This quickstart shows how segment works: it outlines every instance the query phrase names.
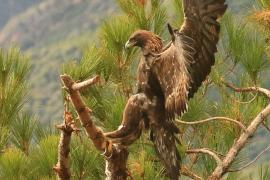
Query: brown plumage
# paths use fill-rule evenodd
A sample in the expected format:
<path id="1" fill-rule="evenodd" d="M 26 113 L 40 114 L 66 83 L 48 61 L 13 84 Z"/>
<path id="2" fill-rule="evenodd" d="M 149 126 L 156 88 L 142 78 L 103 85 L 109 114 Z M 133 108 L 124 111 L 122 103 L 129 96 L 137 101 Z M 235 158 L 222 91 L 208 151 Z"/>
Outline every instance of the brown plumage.
<path id="1" fill-rule="evenodd" d="M 169 25 L 169 31 L 173 39 L 164 49 L 161 40 L 158 36 L 151 32 L 143 30 L 139 30 L 133 33 L 127 42 L 125 47 L 130 47 L 137 46 L 141 48 L 142 54 L 137 72 L 138 88 L 138 93 L 142 93 L 146 95 L 147 101 L 150 104 L 144 113 L 143 120 L 145 126 L 150 128 L 151 132 L 151 139 L 154 143 L 156 151 L 164 165 L 167 173 L 170 179 L 178 179 L 180 164 L 180 158 L 176 146 L 177 140 L 175 135 L 179 131 L 172 121 L 176 115 L 182 115 L 187 109 L 187 105 L 188 99 L 192 97 L 210 72 L 211 68 L 215 61 L 214 55 L 217 50 L 216 45 L 217 45 L 220 26 L 217 19 L 223 15 L 227 7 L 224 0 L 183 0 L 185 20 L 180 30 L 173 30 Z M 136 117 L 142 117 L 134 113 L 130 119 L 126 120 L 127 123 Z"/>
<path id="2" fill-rule="evenodd" d="M 148 108 L 149 104 L 149 102 L 147 98 L 143 93 L 139 93 L 130 97 L 125 107 L 121 125 L 119 126 L 118 130 L 112 132 L 106 133 L 104 135 L 113 140 L 111 141 L 115 143 L 121 142 L 123 146 L 124 145 L 129 145 L 133 143 L 141 134 L 143 127 L 144 111 L 145 113 Z"/>
<path id="3" fill-rule="evenodd" d="M 138 93 L 144 93 L 148 99 L 149 103 L 148 107 L 143 118 L 145 127 L 150 129 L 150 139 L 153 141 L 157 155 L 160 158 L 166 169 L 167 175 L 172 179 L 177 179 L 179 175 L 180 163 L 180 156 L 175 145 L 177 140 L 175 134 L 179 132 L 177 128 L 166 116 L 165 100 L 165 95 L 155 70 L 153 67 L 157 67 L 160 62 L 156 61 L 159 53 L 162 53 L 162 48 L 163 48 L 161 40 L 159 37 L 151 32 L 143 30 L 139 30 L 134 33 L 133 34 L 127 43 L 127 45 L 137 46 L 141 47 L 142 54 L 138 68 L 137 72 L 138 88 Z M 161 71 L 162 74 L 166 72 Z"/>
<path id="4" fill-rule="evenodd" d="M 134 46 L 143 47 L 142 49 L 143 55 L 147 56 L 150 53 L 157 53 L 161 52 L 162 48 L 163 47 L 161 38 L 157 35 L 149 31 L 143 30 L 137 30 L 131 35 L 127 43 L 126 44 L 126 48 Z"/>
<path id="5" fill-rule="evenodd" d="M 185 19 L 184 23 L 179 31 L 174 31 L 173 35 L 175 39 L 168 49 L 161 53 L 157 60 L 157 62 L 153 69 L 159 80 L 165 97 L 165 104 L 167 116 L 173 119 L 175 114 L 180 115 L 187 110 L 186 104 L 189 98 L 191 98 L 201 85 L 201 83 L 205 80 L 206 76 L 210 73 L 211 67 L 214 63 L 215 59 L 214 55 L 217 50 L 216 46 L 220 29 L 220 26 L 216 19 L 223 15 L 227 6 L 224 4 L 225 0 L 213 0 L 209 1 L 199 0 L 183 0 L 184 6 Z"/>

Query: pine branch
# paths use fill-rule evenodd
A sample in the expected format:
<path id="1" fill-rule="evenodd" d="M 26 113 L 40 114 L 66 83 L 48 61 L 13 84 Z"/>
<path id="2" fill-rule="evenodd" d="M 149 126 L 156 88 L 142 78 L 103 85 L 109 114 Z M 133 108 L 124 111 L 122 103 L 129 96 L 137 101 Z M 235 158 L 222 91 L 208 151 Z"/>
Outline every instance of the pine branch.
<path id="1" fill-rule="evenodd" d="M 238 103 L 241 104 L 249 104 L 253 102 L 255 99 L 256 101 L 256 99 L 258 95 L 258 93 L 255 94 L 257 95 L 253 95 L 255 96 L 251 99 L 247 101 L 241 101 L 234 99 L 233 100 Z"/>
<path id="2" fill-rule="evenodd" d="M 186 151 L 187 154 L 199 153 L 206 154 L 210 155 L 216 162 L 219 167 L 222 163 L 222 160 L 220 159 L 216 153 L 206 148 L 201 148 L 203 149 L 191 149 Z"/>
<path id="3" fill-rule="evenodd" d="M 211 117 L 213 118 L 209 118 L 204 120 L 200 120 L 192 122 L 188 122 L 180 120 L 176 120 L 176 122 L 177 122 L 184 125 L 199 125 L 205 123 L 206 123 L 217 120 L 222 121 L 228 121 L 234 123 L 244 130 L 245 132 L 247 128 L 246 127 L 244 124 L 236 120 L 226 117 Z"/>
<path id="4" fill-rule="evenodd" d="M 211 175 L 211 176 L 208 177 L 209 180 L 215 180 L 219 179 L 227 172 L 229 167 L 236 157 L 237 155 L 247 142 L 249 137 L 250 137 L 254 134 L 258 127 L 270 114 L 270 104 L 260 112 L 253 120 L 250 124 L 247 129 L 247 131 L 243 132 L 241 135 L 238 139 L 230 149 L 223 160 L 222 163 L 217 166 Z"/>
<path id="5" fill-rule="evenodd" d="M 264 149 L 262 150 L 264 151 L 262 151 L 251 161 L 245 165 L 237 169 L 232 170 L 228 170 L 228 172 L 235 172 L 240 171 L 244 169 L 249 166 L 255 162 L 266 152 L 270 149 L 270 145 L 269 145 Z"/>
<path id="6" fill-rule="evenodd" d="M 269 98 L 270 98 L 270 90 L 264 88 L 258 87 L 252 87 L 240 88 L 235 86 L 234 84 L 226 82 L 223 80 L 221 81 L 225 84 L 224 85 L 233 90 L 236 92 L 259 92 L 263 94 Z"/>
<path id="7" fill-rule="evenodd" d="M 128 177 L 127 164 L 128 152 L 127 148 L 118 144 L 114 144 L 106 138 L 102 130 L 95 125 L 92 120 L 90 115 L 91 111 L 85 104 L 82 99 L 79 90 L 88 86 L 92 85 L 98 81 L 100 77 L 96 76 L 81 83 L 76 83 L 70 76 L 66 75 L 61 75 L 60 77 L 70 97 L 70 99 L 77 113 L 82 124 L 85 129 L 87 134 L 92 141 L 96 148 L 101 151 L 105 158 L 106 162 L 106 167 L 105 174 L 107 175 L 107 179 L 115 179 L 124 180 Z"/>

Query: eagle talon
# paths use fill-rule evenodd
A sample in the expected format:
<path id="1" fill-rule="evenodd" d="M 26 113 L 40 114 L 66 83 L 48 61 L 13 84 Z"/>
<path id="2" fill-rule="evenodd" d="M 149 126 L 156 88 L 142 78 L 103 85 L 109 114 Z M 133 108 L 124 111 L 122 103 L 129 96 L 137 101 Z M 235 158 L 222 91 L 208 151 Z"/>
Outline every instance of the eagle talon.
<path id="1" fill-rule="evenodd" d="M 107 158 L 111 158 L 113 153 L 112 152 L 112 144 L 113 146 L 112 141 L 107 141 L 106 144 L 105 149 L 103 153 L 101 155 L 105 156 Z M 107 155 L 108 153 L 109 155 L 110 156 Z"/>

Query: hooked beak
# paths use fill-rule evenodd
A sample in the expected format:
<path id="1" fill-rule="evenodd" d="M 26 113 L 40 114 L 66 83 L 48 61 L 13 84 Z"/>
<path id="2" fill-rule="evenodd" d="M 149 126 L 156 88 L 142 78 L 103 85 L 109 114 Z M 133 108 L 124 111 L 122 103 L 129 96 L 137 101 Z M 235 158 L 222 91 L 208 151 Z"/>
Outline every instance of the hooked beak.
<path id="1" fill-rule="evenodd" d="M 129 40 L 128 40 L 125 45 L 125 49 L 129 48 L 134 46 L 136 42 L 132 42 Z"/>

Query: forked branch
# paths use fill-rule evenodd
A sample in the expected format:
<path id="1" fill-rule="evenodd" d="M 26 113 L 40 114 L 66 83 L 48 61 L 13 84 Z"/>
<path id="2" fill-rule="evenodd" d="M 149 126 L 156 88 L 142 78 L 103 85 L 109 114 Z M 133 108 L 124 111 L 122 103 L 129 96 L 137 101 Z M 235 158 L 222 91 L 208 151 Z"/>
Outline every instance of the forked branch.
<path id="1" fill-rule="evenodd" d="M 106 168 L 105 172 L 107 176 L 106 179 L 114 179 L 123 180 L 127 178 L 128 174 L 126 165 L 127 163 L 128 153 L 127 148 L 118 144 L 114 144 L 106 138 L 102 130 L 95 125 L 92 120 L 90 115 L 91 109 L 86 106 L 81 97 L 79 90 L 87 87 L 96 83 L 99 79 L 98 75 L 81 83 L 76 83 L 70 76 L 66 75 L 61 75 L 60 77 L 70 97 L 70 99 L 78 115 L 82 125 L 85 129 L 87 134 L 92 141 L 96 148 L 101 151 L 105 158 L 106 162 Z"/>
<path id="2" fill-rule="evenodd" d="M 87 134 L 94 144 L 97 149 L 104 152 L 109 143 L 106 139 L 101 129 L 95 126 L 92 120 L 90 115 L 91 111 L 85 104 L 82 99 L 79 90 L 82 88 L 93 84 L 93 82 L 97 82 L 98 77 L 97 76 L 88 80 L 84 81 L 86 82 L 77 83 L 72 80 L 70 76 L 66 75 L 60 75 L 61 79 L 70 97 L 70 99 L 77 113 L 82 124 L 85 129 Z M 92 83 L 87 83 L 87 82 L 91 82 Z"/>
<path id="3" fill-rule="evenodd" d="M 75 91 L 78 91 L 82 89 L 90 86 L 93 85 L 99 81 L 99 76 L 96 76 L 92 78 L 79 83 L 75 83 L 72 85 L 72 89 Z"/>

